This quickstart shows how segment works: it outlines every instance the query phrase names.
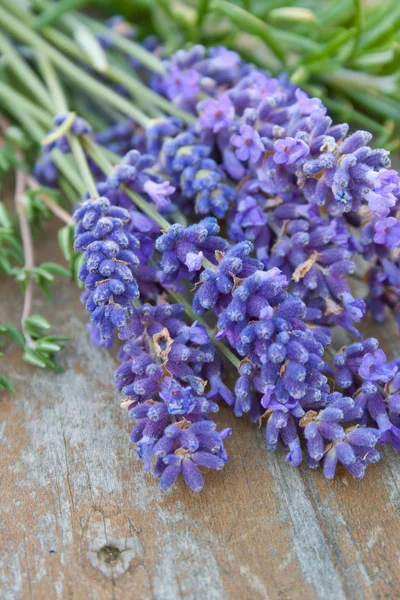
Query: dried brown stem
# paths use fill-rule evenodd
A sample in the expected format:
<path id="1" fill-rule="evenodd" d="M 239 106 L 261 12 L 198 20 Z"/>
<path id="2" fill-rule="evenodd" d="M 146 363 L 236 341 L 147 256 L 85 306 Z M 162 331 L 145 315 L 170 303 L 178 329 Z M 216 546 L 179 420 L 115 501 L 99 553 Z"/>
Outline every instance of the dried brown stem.
<path id="1" fill-rule="evenodd" d="M 33 280 L 34 258 L 33 246 L 30 228 L 23 201 L 23 198 L 26 187 L 25 173 L 19 168 L 16 172 L 16 180 L 14 200 L 17 213 L 19 217 L 20 229 L 23 247 L 24 257 L 25 262 L 24 267 L 27 273 L 27 277 L 24 298 L 24 303 L 21 318 L 21 324 L 23 333 L 27 344 L 31 346 L 33 342 L 32 338 L 26 333 L 24 323 L 29 316 L 31 311 L 33 295 Z"/>
<path id="2" fill-rule="evenodd" d="M 67 225 L 74 225 L 74 220 L 70 214 L 61 207 L 53 200 L 47 195 L 43 192 L 40 192 L 39 195 L 42 201 L 53 214 Z M 29 185 L 29 187 L 36 190 L 40 188 L 39 183 L 30 175 L 26 175 L 26 180 Z"/>

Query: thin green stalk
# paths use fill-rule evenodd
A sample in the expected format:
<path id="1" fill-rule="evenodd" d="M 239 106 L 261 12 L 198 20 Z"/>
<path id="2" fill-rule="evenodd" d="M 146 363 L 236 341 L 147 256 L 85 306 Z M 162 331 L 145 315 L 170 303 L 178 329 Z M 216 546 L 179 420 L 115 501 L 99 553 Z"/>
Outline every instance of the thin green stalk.
<path id="1" fill-rule="evenodd" d="M 53 100 L 56 111 L 62 114 L 67 112 L 68 108 L 64 93 L 61 84 L 53 67 L 46 55 L 39 51 L 38 58 L 47 84 Z M 91 196 L 95 198 L 98 194 L 96 184 L 89 167 L 81 144 L 77 137 L 71 133 L 67 133 L 69 142 L 74 159 L 84 183 Z M 70 119 L 71 126 L 74 121 Z"/>
<path id="2" fill-rule="evenodd" d="M 99 82 L 77 66 L 57 50 L 41 38 L 37 33 L 33 31 L 22 21 L 16 18 L 4 8 L 0 6 L 0 24 L 14 36 L 18 39 L 27 44 L 40 51 L 50 59 L 63 73 L 67 75 L 87 92 L 96 96 L 120 111 L 137 122 L 144 127 L 148 126 L 150 119 L 141 111 L 130 102 L 116 93 L 105 85 Z"/>
<path id="3" fill-rule="evenodd" d="M 54 106 L 58 114 L 66 113 L 68 110 L 63 91 L 51 63 L 43 52 L 37 51 L 36 53 L 39 66 L 47 85 Z"/>
<path id="4" fill-rule="evenodd" d="M 395 76 L 377 76 L 357 71 L 344 68 L 340 68 L 334 72 L 324 75 L 323 79 L 329 83 L 342 87 L 350 87 L 348 88 L 364 91 L 373 91 L 380 92 L 384 94 L 396 93 L 397 89 L 397 82 Z"/>
<path id="5" fill-rule="evenodd" d="M 73 123 L 76 117 L 76 113 L 69 113 L 65 119 L 62 124 L 49 134 L 46 137 L 41 143 L 44 146 L 48 145 L 56 141 L 61 137 L 68 134 Z"/>
<path id="6" fill-rule="evenodd" d="M 9 97 L 2 94 L 2 85 L 0 81 L 0 100 L 4 101 L 0 103 L 0 105 L 7 109 L 21 125 L 33 141 L 40 143 L 42 137 L 43 130 L 36 122 L 29 113 L 23 110 L 18 102 L 14 102 Z"/>
<path id="7" fill-rule="evenodd" d="M 210 0 L 198 0 L 197 16 L 196 23 L 197 28 L 200 29 L 203 23 L 203 21 L 209 10 Z"/>
<path id="8" fill-rule="evenodd" d="M 50 109 L 51 107 L 51 101 L 45 87 L 30 66 L 23 60 L 19 54 L 3 35 L 0 32 L 0 48 L 2 51 L 10 66 L 16 74 L 24 87 L 30 90 L 31 93 L 38 99 L 40 103 Z"/>
<path id="9" fill-rule="evenodd" d="M 225 0 L 216 0 L 212 5 L 214 10 L 231 20 L 234 24 L 238 26 L 240 30 L 256 36 L 263 40 L 277 58 L 285 65 L 286 54 L 280 43 L 268 25 L 260 19 L 244 9 Z"/>
<path id="10" fill-rule="evenodd" d="M 44 113 L 37 107 L 7 85 L 0 82 L 0 98 L 7 109 L 28 133 L 32 140 L 40 145 L 44 138 L 47 130 L 51 125 L 52 121 L 50 116 L 44 118 Z M 56 150 L 52 150 L 52 156 L 53 160 L 62 174 L 81 196 L 86 190 L 77 177 L 75 171 L 71 168 L 67 157 Z M 46 127 L 46 131 L 39 125 L 37 121 L 43 121 Z"/>
<path id="11" fill-rule="evenodd" d="M 1 81 L 0 82 L 0 95 L 8 105 L 17 105 L 21 111 L 28 114 L 47 127 L 51 125 L 51 115 L 13 89 L 12 87 Z"/>
<path id="12" fill-rule="evenodd" d="M 54 22 L 66 13 L 70 12 L 72 10 L 79 8 L 88 3 L 88 0 L 59 0 L 56 4 L 51 4 L 44 10 L 43 10 L 39 16 L 35 18 L 31 25 L 33 29 L 39 30 L 48 25 Z"/>
<path id="13" fill-rule="evenodd" d="M 65 154 L 60 153 L 56 148 L 51 154 L 53 160 L 60 171 L 68 183 L 76 190 L 77 194 L 81 197 L 85 194 L 87 190 L 81 179 L 77 176 L 76 172 Z"/>
<path id="14" fill-rule="evenodd" d="M 147 67 L 150 71 L 159 73 L 165 76 L 166 70 L 162 62 L 162 61 L 139 45 L 131 40 L 119 35 L 92 18 L 79 14 L 79 18 L 89 25 L 94 32 L 100 34 L 111 41 L 113 45 L 140 62 L 143 66 Z"/>
<path id="15" fill-rule="evenodd" d="M 186 123 L 193 124 L 196 120 L 194 116 L 180 109 L 163 97 L 151 90 L 139 80 L 133 77 L 127 72 L 115 65 L 110 65 L 107 69 L 99 71 L 103 76 L 106 76 L 114 82 L 122 85 L 136 97 L 141 100 L 148 102 L 162 109 L 165 113 L 179 117 Z M 52 43 L 58 46 L 64 51 L 77 60 L 82 60 L 82 53 L 72 40 L 55 29 L 46 28 L 43 33 Z"/>
<path id="16" fill-rule="evenodd" d="M 69 141 L 74 158 L 82 178 L 91 197 L 94 198 L 98 197 L 98 194 L 96 184 L 91 172 L 84 152 L 81 144 L 79 140 L 75 135 L 69 136 Z"/>

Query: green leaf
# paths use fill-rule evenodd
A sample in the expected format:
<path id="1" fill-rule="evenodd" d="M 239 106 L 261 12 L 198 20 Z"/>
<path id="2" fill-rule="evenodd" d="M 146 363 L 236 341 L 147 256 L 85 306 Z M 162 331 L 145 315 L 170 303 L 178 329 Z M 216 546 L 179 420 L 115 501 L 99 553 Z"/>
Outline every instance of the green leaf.
<path id="1" fill-rule="evenodd" d="M 25 343 L 24 337 L 22 335 L 20 331 L 19 331 L 14 327 L 10 325 L 6 324 L 2 325 L 0 325 L 0 335 L 4 335 L 8 337 L 18 344 L 19 346 L 24 347 Z"/>
<path id="2" fill-rule="evenodd" d="M 40 339 L 43 341 L 54 342 L 64 342 L 69 341 L 70 338 L 65 336 L 62 336 L 55 335 L 51 336 L 47 336 Z"/>
<path id="3" fill-rule="evenodd" d="M 324 57 L 332 58 L 336 50 L 341 47 L 351 39 L 356 37 L 358 32 L 356 28 L 351 28 L 341 32 L 331 40 L 322 47 L 320 51 L 311 54 L 304 58 L 303 63 L 307 64 Z"/>
<path id="4" fill-rule="evenodd" d="M 45 269 L 41 267 L 36 267 L 33 272 L 33 275 L 38 284 L 40 285 L 40 278 L 43 278 L 45 281 L 52 282 L 54 281 L 54 277 L 50 272 Z"/>
<path id="5" fill-rule="evenodd" d="M 0 202 L 0 225 L 6 229 L 8 229 L 12 230 L 13 226 L 12 221 L 8 212 L 3 202 Z"/>
<path id="6" fill-rule="evenodd" d="M 37 353 L 30 349 L 26 349 L 28 350 L 25 350 L 22 357 L 24 361 L 34 366 L 42 368 L 46 368 L 47 365 L 48 367 L 47 361 L 44 360 L 40 357 L 39 357 Z"/>
<path id="7" fill-rule="evenodd" d="M 74 226 L 70 225 L 67 225 L 58 230 L 58 241 L 62 252 L 67 262 L 70 262 L 73 254 L 73 244 Z"/>
<path id="8" fill-rule="evenodd" d="M 40 266 L 40 270 L 44 270 L 52 275 L 56 275 L 64 277 L 70 278 L 71 274 L 70 271 L 61 265 L 52 262 L 48 262 L 46 263 L 42 263 Z"/>
<path id="9" fill-rule="evenodd" d="M 29 326 L 40 329 L 45 330 L 50 329 L 51 327 L 50 323 L 43 317 L 40 315 L 31 315 L 25 320 L 24 324 L 26 324 Z"/>
<path id="10" fill-rule="evenodd" d="M 61 350 L 61 346 L 58 345 L 54 343 L 46 341 L 42 338 L 37 341 L 35 345 L 35 349 L 43 352 L 50 353 L 55 353 Z"/>
<path id="11" fill-rule="evenodd" d="M 16 392 L 15 391 L 12 385 L 4 375 L 0 375 L 0 389 L 4 389 L 12 393 Z"/>
<path id="12" fill-rule="evenodd" d="M 197 27 L 200 28 L 206 15 L 209 10 L 210 0 L 198 0 L 197 19 Z"/>

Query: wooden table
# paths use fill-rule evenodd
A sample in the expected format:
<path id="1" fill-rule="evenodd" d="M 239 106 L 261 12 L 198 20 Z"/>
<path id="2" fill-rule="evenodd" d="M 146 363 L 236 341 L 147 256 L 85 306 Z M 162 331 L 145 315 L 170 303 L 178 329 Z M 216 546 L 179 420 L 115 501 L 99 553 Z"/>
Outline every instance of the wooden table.
<path id="1" fill-rule="evenodd" d="M 131 423 L 119 406 L 119 398 L 113 388 L 114 358 L 104 350 L 90 346 L 85 325 L 87 319 L 74 286 L 65 281 L 54 286 L 54 299 L 48 303 L 37 292 L 34 309 L 50 319 L 59 331 L 72 338 L 60 356 L 65 372 L 58 375 L 22 364 L 18 348 L 6 346 L 6 357 L 0 361 L 0 371 L 8 374 L 16 389 L 14 396 L 1 391 L 0 407 L 1 417 L 0 599 L 51 598 L 160 600 L 287 599 L 359 600 L 400 598 L 400 455 L 385 449 L 381 464 L 369 467 L 364 481 L 356 481 L 343 471 L 335 482 L 326 481 L 321 473 L 286 465 L 283 452 L 271 453 L 265 449 L 264 432 L 244 419 L 235 419 L 228 409 L 222 407 L 216 421 L 234 430 L 227 446 L 231 460 L 222 472 L 206 474 L 206 487 L 200 495 L 188 491 L 182 484 L 163 494 L 152 476 L 144 475 L 129 438 Z M 22 301 L 17 286 L 1 281 L 0 321 L 18 323 Z M 368 332 L 388 341 L 384 346 L 391 358 L 400 347 L 400 336 L 396 326 L 389 320 L 383 327 L 368 327 Z M 58 260 L 55 244 L 43 241 L 39 253 L 42 260 Z"/>

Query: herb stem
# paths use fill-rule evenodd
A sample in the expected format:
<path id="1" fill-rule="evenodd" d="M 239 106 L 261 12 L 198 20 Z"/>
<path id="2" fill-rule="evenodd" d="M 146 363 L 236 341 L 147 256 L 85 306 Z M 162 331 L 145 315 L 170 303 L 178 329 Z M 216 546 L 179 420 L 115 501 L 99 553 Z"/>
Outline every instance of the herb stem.
<path id="1" fill-rule="evenodd" d="M 51 124 L 51 115 L 42 109 L 8 85 L 2 81 L 0 81 L 0 96 L 11 109 L 17 105 L 20 111 L 33 117 L 48 128 Z"/>

